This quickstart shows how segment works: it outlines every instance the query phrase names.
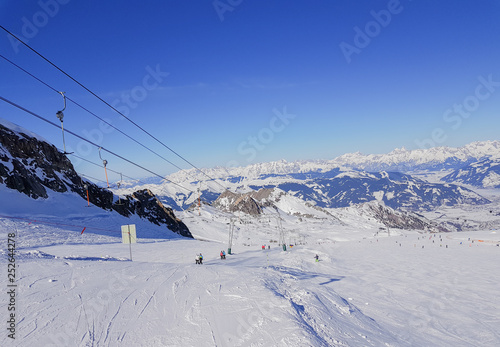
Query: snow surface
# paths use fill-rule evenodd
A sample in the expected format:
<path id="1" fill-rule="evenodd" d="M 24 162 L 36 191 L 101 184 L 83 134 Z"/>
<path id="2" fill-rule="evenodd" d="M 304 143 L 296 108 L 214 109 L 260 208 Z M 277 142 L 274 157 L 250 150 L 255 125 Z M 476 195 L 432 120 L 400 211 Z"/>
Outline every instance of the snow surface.
<path id="1" fill-rule="evenodd" d="M 499 346 L 500 302 L 498 263 L 500 234 L 493 230 L 482 230 L 443 234 L 422 234 L 412 231 L 391 230 L 380 234 L 380 225 L 363 217 L 363 211 L 350 208 L 338 209 L 339 220 L 317 210 L 316 218 L 301 218 L 287 214 L 281 215 L 287 243 L 295 245 L 285 252 L 272 241 L 278 240 L 277 215 L 268 209 L 257 219 L 243 214 L 235 216 L 204 205 L 199 217 L 197 211 L 185 212 L 180 216 L 198 240 L 165 237 L 161 239 L 143 238 L 147 224 L 138 225 L 139 243 L 132 245 L 133 262 L 129 260 L 129 246 L 121 243 L 120 234 L 90 229 L 82 234 L 74 228 L 0 217 L 1 267 L 7 269 L 6 245 L 7 233 L 16 232 L 18 293 L 16 312 L 18 319 L 15 341 L 8 339 L 5 328 L 0 339 L 0 346 Z M 69 224 L 87 225 L 94 223 L 111 228 L 123 221 L 104 216 L 95 219 L 90 212 L 75 213 L 64 220 Z M 218 253 L 227 247 L 229 218 L 236 218 L 232 254 L 222 261 Z M 40 219 L 52 217 L 41 206 L 48 202 L 34 202 L 31 212 Z M 0 297 L 0 318 L 7 322 L 7 296 L 4 292 Z M 204 256 L 204 265 L 194 265 L 194 257 L 201 252 Z M 306 208 L 284 199 L 280 203 L 294 209 Z M 261 251 L 262 244 L 271 245 L 270 250 Z M 314 262 L 314 254 L 319 254 L 320 263 Z M 60 222 L 65 218 L 59 215 L 52 218 Z M 314 213 L 313 208 L 297 212 Z"/>

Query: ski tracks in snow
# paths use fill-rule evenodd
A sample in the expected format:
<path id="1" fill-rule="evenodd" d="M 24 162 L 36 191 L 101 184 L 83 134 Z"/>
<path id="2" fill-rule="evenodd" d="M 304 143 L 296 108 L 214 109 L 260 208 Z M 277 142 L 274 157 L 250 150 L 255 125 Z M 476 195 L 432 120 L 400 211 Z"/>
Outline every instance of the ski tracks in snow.
<path id="1" fill-rule="evenodd" d="M 272 291 L 275 295 L 288 303 L 288 310 L 295 319 L 297 325 L 302 328 L 297 331 L 307 332 L 307 336 L 295 336 L 298 340 L 305 338 L 311 345 L 320 346 L 348 346 L 359 345 L 365 346 L 396 345 L 396 340 L 391 334 L 383 329 L 372 319 L 366 316 L 358 309 L 336 293 L 328 284 L 333 282 L 328 281 L 321 284 L 313 283 L 320 281 L 322 277 L 329 277 L 325 274 L 311 273 L 306 276 L 301 276 L 304 272 L 299 268 L 273 267 L 267 277 L 265 283 L 267 288 Z M 309 288 L 322 288 L 319 290 L 313 290 Z"/>

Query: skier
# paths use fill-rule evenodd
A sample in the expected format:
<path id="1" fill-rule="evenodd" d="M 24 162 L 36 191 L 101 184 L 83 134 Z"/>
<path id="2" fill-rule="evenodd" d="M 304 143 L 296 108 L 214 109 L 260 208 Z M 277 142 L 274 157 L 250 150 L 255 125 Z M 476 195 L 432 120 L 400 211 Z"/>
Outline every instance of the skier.
<path id="1" fill-rule="evenodd" d="M 226 259 L 226 254 L 224 250 L 222 251 L 223 259 Z"/>
<path id="2" fill-rule="evenodd" d="M 201 264 L 202 264 L 203 258 L 202 254 L 200 252 L 198 259 L 198 263 Z"/>
<path id="3" fill-rule="evenodd" d="M 319 257 L 316 253 L 315 257 L 314 257 L 316 262 L 319 262 Z"/>

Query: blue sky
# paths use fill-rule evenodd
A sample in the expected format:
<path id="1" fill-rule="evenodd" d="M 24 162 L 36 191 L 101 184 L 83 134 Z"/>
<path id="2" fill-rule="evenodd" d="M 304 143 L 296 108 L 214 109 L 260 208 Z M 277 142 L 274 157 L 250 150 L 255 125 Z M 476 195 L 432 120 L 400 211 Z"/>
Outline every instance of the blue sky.
<path id="1" fill-rule="evenodd" d="M 79 81 L 198 167 L 238 165 L 277 160 L 330 159 L 348 152 L 384 153 L 398 147 L 461 146 L 473 141 L 498 139 L 500 99 L 500 20 L 500 0 L 429 1 L 424 0 L 358 1 L 343 0 L 291 1 L 236 0 L 202 1 L 123 1 L 116 3 L 102 1 L 42 0 L 40 1 L 0 1 L 0 23 Z M 0 31 L 0 53 L 43 80 L 182 168 L 189 166 L 23 46 L 17 44 Z M 99 121 L 72 104 L 67 104 L 64 126 L 163 175 L 178 170 L 116 132 L 109 132 L 99 126 Z M 0 58 L 0 95 L 56 122 L 55 111 L 62 109 L 62 97 Z M 58 146 L 63 147 L 60 131 L 0 101 L 0 116 L 38 133 Z M 67 146 L 85 159 L 100 162 L 98 151 L 84 146 L 79 140 L 67 135 Z M 109 155 L 109 167 L 134 176 L 149 175 Z M 76 170 L 101 177 L 101 169 L 75 161 Z"/>

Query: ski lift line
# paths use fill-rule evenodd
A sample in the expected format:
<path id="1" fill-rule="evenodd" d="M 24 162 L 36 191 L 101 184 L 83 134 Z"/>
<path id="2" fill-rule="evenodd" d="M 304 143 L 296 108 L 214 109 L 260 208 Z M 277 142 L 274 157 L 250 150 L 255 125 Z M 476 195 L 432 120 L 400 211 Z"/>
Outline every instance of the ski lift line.
<path id="1" fill-rule="evenodd" d="M 78 103 L 70 98 L 66 96 L 66 99 L 96 118 L 108 126 L 112 128 L 139 145 L 146 149 L 160 158 L 171 165 L 182 171 L 188 173 L 180 167 L 153 150 L 132 137 L 113 125 Z M 55 92 L 62 93 L 50 85 L 26 70 L 17 64 L 0 54 L 0 57 L 30 76 L 47 87 Z M 187 175 L 194 179 L 196 178 L 189 174 Z"/>
<path id="2" fill-rule="evenodd" d="M 70 134 L 98 148 L 101 147 L 101 149 L 116 157 L 125 161 L 153 175 L 161 178 L 175 185 L 184 190 L 194 193 L 196 193 L 174 182 L 169 180 L 153 171 L 122 156 L 98 145 L 87 139 L 69 130 L 65 130 Z M 0 100 L 1 100 L 25 112 L 58 128 L 60 127 L 55 123 L 17 104 L 1 96 L 0 95 Z"/>
<path id="3" fill-rule="evenodd" d="M 109 168 L 107 168 L 108 171 L 121 175 L 121 180 L 123 180 L 123 177 L 127 178 L 131 180 L 138 181 L 136 182 L 145 184 L 147 183 L 143 182 L 139 179 L 131 177 L 121 173 L 121 172 L 116 171 Z M 102 165 L 89 160 L 78 156 L 79 155 L 72 154 L 72 156 L 81 160 L 89 163 L 98 167 L 102 168 Z M 97 179 L 90 177 L 91 178 L 97 181 L 101 182 L 105 182 L 105 181 L 98 179 Z"/>
<path id="4" fill-rule="evenodd" d="M 137 183 L 146 185 L 148 183 L 136 178 L 128 176 L 117 171 L 108 168 L 108 171 L 112 172 L 116 174 L 121 175 L 121 182 L 123 179 L 123 177 L 137 182 Z M 89 163 L 95 166 L 102 168 L 102 165 L 87 159 L 86 159 L 74 154 L 72 154 L 72 156 Z M 98 179 L 93 178 L 89 176 L 86 176 L 97 181 L 105 183 L 105 181 Z"/>
<path id="5" fill-rule="evenodd" d="M 108 171 L 118 174 L 121 176 L 121 181 L 122 181 L 124 177 L 137 182 L 138 184 L 142 184 L 144 185 L 148 184 L 148 183 L 136 178 L 131 177 L 123 174 L 119 172 L 108 168 Z M 86 162 L 87 162 L 93 165 L 101 168 L 103 166 L 102 165 L 89 160 L 78 156 L 74 154 L 71 155 Z M 86 177 L 94 180 L 100 182 L 106 183 L 105 181 L 91 177 L 87 175 L 84 175 L 79 173 L 80 176 Z M 159 189 L 167 195 L 169 195 L 168 194 L 164 188 L 160 186 Z"/>
<path id="6" fill-rule="evenodd" d="M 89 176 L 89 175 L 77 172 L 78 175 L 87 179 L 90 179 L 94 181 L 99 182 L 106 183 L 106 182 L 100 179 L 94 178 L 96 177 Z"/>
<path id="7" fill-rule="evenodd" d="M 114 107 L 82 84 L 70 75 L 60 68 L 54 63 L 23 41 L 14 34 L 1 25 L 0 24 L 0 28 L 16 39 L 33 52 L 51 65 L 69 78 L 106 105 L 126 119 L 135 126 L 145 133 L 174 154 L 188 164 L 207 177 L 215 182 L 225 190 L 223 186 L 214 179 L 197 167 L 181 155 L 179 154 L 153 135 L 119 111 Z"/>

